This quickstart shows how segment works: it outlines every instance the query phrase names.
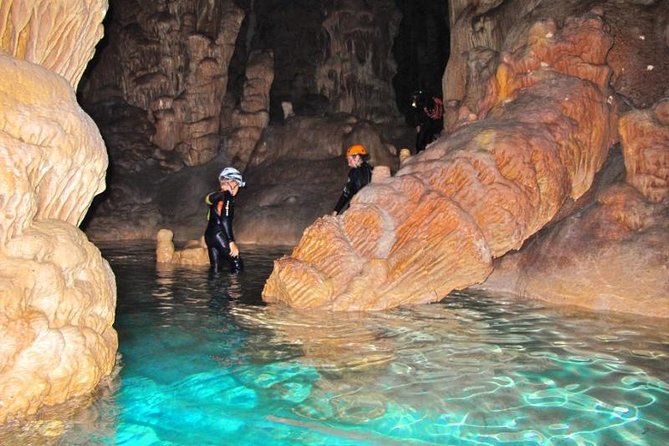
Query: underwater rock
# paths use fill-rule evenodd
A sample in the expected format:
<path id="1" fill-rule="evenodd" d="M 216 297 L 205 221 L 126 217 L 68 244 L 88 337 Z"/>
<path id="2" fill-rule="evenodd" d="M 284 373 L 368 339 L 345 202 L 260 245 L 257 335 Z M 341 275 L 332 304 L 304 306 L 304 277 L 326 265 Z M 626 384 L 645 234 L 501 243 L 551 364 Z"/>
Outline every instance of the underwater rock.
<path id="1" fill-rule="evenodd" d="M 567 19 L 561 29 L 553 19 L 539 21 L 501 54 L 498 68 L 479 107 L 478 121 L 463 123 L 458 130 L 407 161 L 393 178 L 364 188 L 353 199 L 350 209 L 340 217 L 323 216 L 307 229 L 291 255 L 277 260 L 263 291 L 263 300 L 295 307 L 348 311 L 385 309 L 403 305 L 439 301 L 451 291 L 481 282 L 492 272 L 492 259 L 520 247 L 525 240 L 553 219 L 568 198 L 577 199 L 588 190 L 615 137 L 616 109 L 607 101 L 610 71 L 605 60 L 613 41 L 599 15 L 589 14 L 583 17 Z"/>
<path id="2" fill-rule="evenodd" d="M 77 103 L 74 90 L 102 32 L 101 24 L 108 3 L 102 0 L 80 1 L 63 0 L 29 1 L 4 1 L 0 7 L 0 105 L 2 117 L 0 136 L 0 330 L 3 338 L 0 350 L 0 423 L 34 413 L 44 405 L 53 405 L 90 392 L 111 372 L 115 363 L 118 340 L 113 326 L 116 298 L 115 280 L 111 269 L 98 250 L 77 227 L 82 221 L 94 196 L 104 190 L 107 153 L 98 129 Z"/>

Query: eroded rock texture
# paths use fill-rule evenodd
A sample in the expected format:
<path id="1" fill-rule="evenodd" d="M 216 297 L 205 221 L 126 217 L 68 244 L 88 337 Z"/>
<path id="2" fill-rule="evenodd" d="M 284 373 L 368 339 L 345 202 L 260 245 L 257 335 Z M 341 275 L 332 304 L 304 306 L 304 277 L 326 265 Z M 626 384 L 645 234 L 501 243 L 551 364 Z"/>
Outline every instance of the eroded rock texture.
<path id="1" fill-rule="evenodd" d="M 496 266 L 494 273 L 479 288 L 496 292 L 508 292 L 516 295 L 600 310 L 627 312 L 653 317 L 669 317 L 669 99 L 664 99 L 652 109 L 628 112 L 621 117 L 619 125 L 624 163 L 618 170 L 627 174 L 625 182 L 613 182 L 597 189 L 592 205 L 538 235 L 520 252 L 503 257 Z"/>
<path id="2" fill-rule="evenodd" d="M 453 130 L 455 122 L 466 117 L 469 112 L 477 113 L 479 101 L 485 90 L 485 81 L 496 68 L 503 45 L 509 40 L 513 41 L 538 19 L 550 16 L 560 23 L 569 15 L 578 16 L 596 7 L 603 14 L 614 43 L 607 57 L 607 63 L 612 70 L 611 85 L 624 105 L 640 108 L 648 108 L 666 94 L 667 74 L 669 70 L 668 50 L 669 4 L 661 0 L 618 0 L 603 2 L 596 0 L 562 0 L 558 1 L 532 0 L 484 0 L 480 1 L 452 0 L 449 6 L 452 35 L 458 37 L 451 40 L 451 52 L 447 68 L 442 81 L 446 108 L 445 127 L 449 132 Z"/>
<path id="3" fill-rule="evenodd" d="M 316 80 L 320 92 L 331 101 L 333 111 L 350 113 L 363 118 L 378 122 L 388 120 L 393 116 L 388 114 L 396 109 L 392 106 L 395 95 L 390 81 L 395 73 L 395 64 L 392 57 L 392 44 L 401 17 L 393 1 L 384 0 L 373 2 L 364 2 L 357 0 L 351 0 L 326 9 L 327 15 L 322 24 L 326 41 L 323 47 L 322 62 L 318 67 Z"/>
<path id="4" fill-rule="evenodd" d="M 521 246 L 522 242 L 551 220 L 569 197 L 577 198 L 587 191 L 605 158 L 615 134 L 615 112 L 609 104 L 608 84 L 610 73 L 605 57 L 613 42 L 598 14 L 568 19 L 560 29 L 552 19 L 538 21 L 507 48 L 479 108 L 477 119 L 408 161 L 393 179 L 363 189 L 354 199 L 350 210 L 339 218 L 323 217 L 308 229 L 290 257 L 279 259 L 263 291 L 263 299 L 302 308 L 322 308 L 336 310 L 372 310 L 440 300 L 449 292 L 482 281 L 492 271 L 492 259 Z"/>
<path id="5" fill-rule="evenodd" d="M 45 1 L 3 1 L 0 5 L 0 226 L 0 331 L 3 339 L 0 345 L 0 422 L 33 413 L 43 405 L 52 405 L 91 391 L 114 368 L 117 337 L 113 326 L 116 293 L 113 273 L 98 251 L 78 228 L 95 194 L 103 191 L 107 157 L 103 141 L 94 123 L 77 105 L 74 89 L 101 35 L 101 22 L 107 7 L 106 1 L 49 0 Z"/>
<path id="6" fill-rule="evenodd" d="M 146 113 L 145 117 L 156 132 L 144 132 L 167 158 L 171 152 L 183 163 L 174 167 L 199 165 L 213 158 L 219 151 L 219 136 L 222 102 L 227 86 L 229 62 L 234 50 L 234 45 L 244 14 L 231 1 L 215 2 L 182 1 L 160 2 L 141 2 L 129 0 L 115 2 L 109 35 L 110 42 L 104 48 L 93 73 L 82 94 L 87 102 L 99 104 L 100 108 L 110 107 L 115 103 L 127 113 L 134 107 Z M 142 155 L 133 149 L 131 153 L 119 153 L 117 163 L 132 162 Z M 143 151 L 154 149 L 147 143 Z M 151 151 L 142 157 L 151 157 Z"/>
<path id="7" fill-rule="evenodd" d="M 244 90 L 239 107 L 235 109 L 232 115 L 232 131 L 226 146 L 229 154 L 233 160 L 233 164 L 244 166 L 248 163 L 254 148 L 261 136 L 263 129 L 269 124 L 270 100 L 269 94 L 274 77 L 274 57 L 272 51 L 256 51 L 250 55 L 245 74 Z"/>

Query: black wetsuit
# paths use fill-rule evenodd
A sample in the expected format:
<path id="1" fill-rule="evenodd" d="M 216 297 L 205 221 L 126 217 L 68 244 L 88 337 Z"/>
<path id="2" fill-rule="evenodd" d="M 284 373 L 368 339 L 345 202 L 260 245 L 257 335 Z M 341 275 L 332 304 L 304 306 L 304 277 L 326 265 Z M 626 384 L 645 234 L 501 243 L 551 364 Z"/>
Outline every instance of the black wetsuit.
<path id="1" fill-rule="evenodd" d="M 414 109 L 417 129 L 416 140 L 416 153 L 420 152 L 425 149 L 427 145 L 434 141 L 439 135 L 442 130 L 443 124 L 443 104 L 440 98 L 430 97 L 421 92 L 416 92 L 413 97 L 412 108 Z"/>
<path id="2" fill-rule="evenodd" d="M 372 172 L 372 167 L 367 163 L 364 160 L 360 166 L 350 169 L 347 182 L 337 203 L 334 210 L 337 214 L 339 214 L 348 207 L 350 200 L 358 191 L 371 182 Z"/>
<path id="3" fill-rule="evenodd" d="M 214 272 L 221 272 L 224 260 L 227 260 L 230 264 L 231 273 L 242 271 L 242 262 L 240 256 L 232 257 L 230 254 L 230 243 L 234 241 L 234 237 L 232 223 L 234 212 L 234 197 L 227 191 L 222 192 L 214 192 L 207 195 L 205 201 L 210 207 L 208 218 L 208 224 L 204 234 L 209 256 L 211 269 Z M 220 215 L 218 212 L 218 205 L 221 201 L 223 204 Z"/>

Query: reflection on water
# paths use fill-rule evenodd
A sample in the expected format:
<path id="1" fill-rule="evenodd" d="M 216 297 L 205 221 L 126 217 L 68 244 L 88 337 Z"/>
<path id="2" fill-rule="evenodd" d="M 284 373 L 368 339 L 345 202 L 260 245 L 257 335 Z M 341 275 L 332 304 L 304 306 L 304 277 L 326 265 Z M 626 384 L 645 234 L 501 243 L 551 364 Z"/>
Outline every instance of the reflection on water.
<path id="1" fill-rule="evenodd" d="M 274 260 L 287 250 L 245 250 L 246 271 L 238 276 L 208 274 L 207 268 L 155 267 L 151 246 L 109 247 L 103 250 L 116 273 L 119 291 L 116 327 L 120 338 L 119 372 L 88 399 L 49 410 L 27 425 L 7 427 L 0 435 L 0 444 L 229 445 L 583 445 L 661 445 L 669 438 L 669 372 L 666 363 L 669 352 L 669 331 L 666 322 L 554 309 L 532 302 L 519 302 L 497 297 L 455 293 L 442 303 L 370 314 L 303 312 L 261 304 L 260 292 Z"/>

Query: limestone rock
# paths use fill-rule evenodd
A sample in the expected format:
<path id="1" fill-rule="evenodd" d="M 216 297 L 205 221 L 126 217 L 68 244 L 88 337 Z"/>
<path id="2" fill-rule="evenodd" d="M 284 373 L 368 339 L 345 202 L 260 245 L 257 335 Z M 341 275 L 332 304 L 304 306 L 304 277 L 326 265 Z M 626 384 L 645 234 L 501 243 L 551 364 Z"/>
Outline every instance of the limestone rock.
<path id="1" fill-rule="evenodd" d="M 244 91 L 239 108 L 234 111 L 232 117 L 232 133 L 226 144 L 226 149 L 235 164 L 245 166 L 250 159 L 253 149 L 260 138 L 262 131 L 269 123 L 270 100 L 269 95 L 274 76 L 273 67 L 274 61 L 272 53 L 267 51 L 262 52 L 258 51 L 250 54 L 246 72 L 246 81 L 244 85 Z"/>
<path id="2" fill-rule="evenodd" d="M 637 189 L 648 200 L 655 203 L 660 203 L 669 199 L 669 98 L 661 101 L 652 109 L 627 113 L 620 119 L 619 130 L 624 150 L 624 156 L 627 175 L 626 181 Z"/>
<path id="3" fill-rule="evenodd" d="M 351 0 L 326 9 L 326 16 L 322 25 L 326 38 L 321 63 L 317 68 L 316 80 L 318 89 L 330 100 L 332 111 L 352 114 L 374 122 L 380 122 L 398 117 L 398 112 L 393 108 L 395 95 L 391 88 L 391 80 L 395 70 L 395 63 L 392 57 L 392 39 L 396 34 L 401 16 L 392 1 L 363 2 L 358 0 Z"/>
<path id="4" fill-rule="evenodd" d="M 114 276 L 108 264 L 78 228 L 95 195 L 104 190 L 107 159 L 104 143 L 94 123 L 77 104 L 74 89 L 101 33 L 101 21 L 107 6 L 105 1 L 54 1 L 3 2 L 0 6 L 0 116 L 0 328 L 3 338 L 0 350 L 0 423 L 34 413 L 43 405 L 52 405 L 90 392 L 113 370 L 117 347 L 117 336 L 113 327 L 116 293 Z"/>
<path id="5" fill-rule="evenodd" d="M 118 345 L 117 334 L 113 328 L 116 300 L 116 287 L 113 272 L 98 250 L 86 238 L 83 233 L 70 224 L 59 220 L 48 219 L 34 222 L 19 235 L 12 238 L 3 248 L 0 258 L 0 298 L 3 303 L 0 313 L 0 329 L 4 335 L 0 354 L 0 423 L 34 413 L 42 406 L 58 404 L 74 397 L 88 394 L 111 372 L 115 364 Z"/>
<path id="6" fill-rule="evenodd" d="M 209 265 L 209 261 L 207 248 L 203 238 L 191 241 L 182 249 L 176 249 L 173 241 L 174 235 L 173 231 L 166 229 L 160 229 L 156 236 L 156 263 L 163 264 L 192 265 Z"/>
<path id="7" fill-rule="evenodd" d="M 72 88 L 76 88 L 89 60 L 93 57 L 95 47 L 103 35 L 102 21 L 107 11 L 107 0 L 3 0 L 0 6 L 0 47 L 3 51 L 16 57 L 42 66 L 64 77 Z"/>
<path id="8" fill-rule="evenodd" d="M 561 29 L 551 20 L 537 22 L 500 56 L 500 64 L 480 106 L 479 116 L 485 119 L 471 123 L 407 161 L 392 179 L 363 188 L 352 201 L 351 207 L 341 218 L 323 217 L 307 229 L 291 256 L 277 260 L 263 291 L 263 300 L 303 308 L 319 308 L 335 310 L 377 310 L 405 304 L 426 303 L 440 300 L 450 292 L 480 282 L 492 271 L 492 259 L 521 246 L 524 241 L 552 219 L 568 197 L 579 198 L 588 188 L 604 160 L 615 133 L 612 123 L 616 112 L 607 102 L 608 69 L 604 61 L 612 42 L 600 17 L 591 15 L 568 20 Z"/>
<path id="9" fill-rule="evenodd" d="M 606 189 L 599 195 L 595 204 L 542 234 L 521 252 L 507 255 L 496 265 L 494 273 L 478 288 L 497 293 L 507 293 L 558 304 L 601 310 L 638 314 L 649 317 L 669 317 L 669 226 L 667 220 L 669 216 L 667 202 L 660 204 L 651 203 L 631 186 L 619 183 Z"/>
<path id="10" fill-rule="evenodd" d="M 520 253 L 509 255 L 501 259 L 493 274 L 480 288 L 496 292 L 506 292 L 551 302 L 594 309 L 638 314 L 650 317 L 669 317 L 669 197 L 667 186 L 669 179 L 669 122 L 666 118 L 668 100 L 662 100 L 653 109 L 628 112 L 620 118 L 619 124 L 628 184 L 614 183 L 598 193 L 594 204 L 542 234 Z"/>
<path id="11" fill-rule="evenodd" d="M 619 0 L 608 2 L 593 0 L 562 0 L 558 1 L 532 0 L 487 0 L 483 1 L 453 0 L 449 5 L 451 32 L 451 51 L 447 67 L 442 80 L 445 104 L 455 100 L 474 114 L 478 113 L 478 102 L 486 91 L 480 87 L 491 69 L 495 66 L 500 52 L 509 42 L 518 41 L 518 35 L 527 31 L 528 27 L 538 19 L 549 17 L 559 23 L 571 16 L 579 16 L 593 11 L 604 18 L 615 43 L 607 56 L 607 63 L 611 70 L 611 85 L 624 101 L 638 108 L 648 108 L 660 98 L 666 95 L 666 86 L 669 81 L 669 45 L 666 37 L 669 33 L 669 2 L 654 0 Z M 459 118 L 449 117 L 447 112 L 445 128 L 452 131 L 450 122 Z"/>
<path id="12" fill-rule="evenodd" d="M 114 132 L 110 148 L 116 162 L 134 164 L 132 158 L 157 158 L 152 153 L 156 148 L 165 157 L 176 156 L 178 163 L 165 163 L 164 167 L 174 169 L 203 164 L 219 154 L 222 105 L 228 82 L 228 65 L 234 51 L 236 38 L 245 14 L 230 1 L 204 3 L 190 0 L 175 2 L 144 2 L 133 0 L 120 0 L 115 3 L 113 20 L 110 21 L 109 42 L 102 50 L 97 65 L 82 88 L 81 95 L 102 126 Z M 116 127 L 119 116 L 137 110 L 145 125 L 128 132 Z M 126 151 L 128 133 L 143 142 Z"/>

